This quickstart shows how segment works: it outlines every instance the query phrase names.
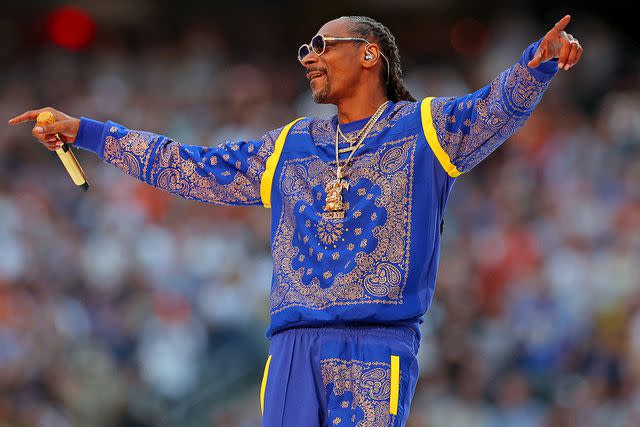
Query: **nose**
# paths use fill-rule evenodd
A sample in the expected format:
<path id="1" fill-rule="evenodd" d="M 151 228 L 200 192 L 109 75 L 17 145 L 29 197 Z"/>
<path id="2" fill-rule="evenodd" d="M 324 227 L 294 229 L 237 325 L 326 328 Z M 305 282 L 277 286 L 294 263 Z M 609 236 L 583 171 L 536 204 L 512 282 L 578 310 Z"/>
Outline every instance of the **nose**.
<path id="1" fill-rule="evenodd" d="M 319 57 L 314 51 L 310 49 L 308 53 L 300 60 L 301 64 L 306 67 L 313 64 L 318 62 L 319 58 Z"/>

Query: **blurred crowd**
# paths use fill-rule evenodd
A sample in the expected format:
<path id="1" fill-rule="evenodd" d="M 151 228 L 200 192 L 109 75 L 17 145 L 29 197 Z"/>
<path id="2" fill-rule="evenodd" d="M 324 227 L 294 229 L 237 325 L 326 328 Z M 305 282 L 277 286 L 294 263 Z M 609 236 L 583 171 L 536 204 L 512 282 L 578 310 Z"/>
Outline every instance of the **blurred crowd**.
<path id="1" fill-rule="evenodd" d="M 420 357 L 421 377 L 412 407 L 409 427 L 629 427 L 640 426 L 640 90 L 638 52 L 622 52 L 618 33 L 591 17 L 568 27 L 586 49 L 582 62 L 569 72 L 560 72 L 527 125 L 473 171 L 457 180 L 447 207 L 435 301 L 425 319 Z M 86 152 L 77 153 L 92 186 L 85 195 L 75 188 L 54 155 L 32 139 L 29 125 L 0 128 L 0 427 L 173 426 L 250 427 L 259 425 L 258 387 L 267 349 L 268 295 L 272 268 L 269 250 L 269 211 L 259 208 L 215 207 L 177 198 L 137 182 Z M 313 105 L 303 71 L 295 60 L 295 48 L 317 30 L 292 43 L 292 55 L 254 62 L 234 60 L 232 36 L 201 25 L 186 28 L 169 41 L 132 50 L 125 37 L 95 42 L 86 52 L 68 52 L 44 42 L 38 51 L 16 56 L 0 70 L 0 117 L 7 119 L 27 109 L 49 105 L 73 115 L 115 121 L 134 129 L 152 130 L 188 144 L 211 146 L 228 139 L 255 139 L 301 115 L 332 115 L 333 107 Z M 440 46 L 445 53 L 421 55 L 414 45 L 403 59 L 406 79 L 414 97 L 464 95 L 488 83 L 553 24 L 512 16 L 489 22 L 485 42 L 475 52 L 457 52 L 448 45 Z M 403 54 L 403 36 L 393 28 Z"/>

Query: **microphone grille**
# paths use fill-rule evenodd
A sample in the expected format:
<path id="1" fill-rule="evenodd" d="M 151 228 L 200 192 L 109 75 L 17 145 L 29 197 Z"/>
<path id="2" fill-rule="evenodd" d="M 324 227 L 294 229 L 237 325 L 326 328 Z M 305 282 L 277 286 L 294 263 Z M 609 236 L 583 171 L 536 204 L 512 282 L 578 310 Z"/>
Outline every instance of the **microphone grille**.
<path id="1" fill-rule="evenodd" d="M 52 112 L 48 111 L 44 111 L 40 113 L 39 113 L 36 119 L 38 125 L 49 125 L 55 123 L 56 119 Z"/>

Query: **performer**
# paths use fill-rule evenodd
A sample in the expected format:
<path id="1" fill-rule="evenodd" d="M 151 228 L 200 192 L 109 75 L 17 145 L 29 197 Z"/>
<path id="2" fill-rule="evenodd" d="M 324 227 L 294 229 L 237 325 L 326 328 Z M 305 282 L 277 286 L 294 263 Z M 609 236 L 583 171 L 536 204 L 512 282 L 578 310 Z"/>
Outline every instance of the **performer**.
<path id="1" fill-rule="evenodd" d="M 567 14 L 540 40 L 527 47 L 519 60 L 482 89 L 466 96 L 414 99 L 403 82 L 399 53 L 393 36 L 385 26 L 367 17 L 343 17 L 324 24 L 310 42 L 299 47 L 298 59 L 307 72 L 314 101 L 337 105 L 337 115 L 330 119 L 301 118 L 264 135 L 260 140 L 227 142 L 213 148 L 185 145 L 154 133 L 130 130 L 116 123 L 74 118 L 50 108 L 29 111 L 9 121 L 13 124 L 35 119 L 38 113 L 48 109 L 56 115 L 57 123 L 32 129 L 33 135 L 51 150 L 58 144 L 56 133 L 146 183 L 186 198 L 215 204 L 262 205 L 272 210 L 271 249 L 274 264 L 270 301 L 269 352 L 259 397 L 264 427 L 363 426 L 372 427 L 405 426 L 418 377 L 417 353 L 420 341 L 419 326 L 434 294 L 442 218 L 451 188 L 458 177 L 473 168 L 525 123 L 559 68 L 568 70 L 578 62 L 583 51 L 578 41 L 563 30 L 571 19 Z"/>

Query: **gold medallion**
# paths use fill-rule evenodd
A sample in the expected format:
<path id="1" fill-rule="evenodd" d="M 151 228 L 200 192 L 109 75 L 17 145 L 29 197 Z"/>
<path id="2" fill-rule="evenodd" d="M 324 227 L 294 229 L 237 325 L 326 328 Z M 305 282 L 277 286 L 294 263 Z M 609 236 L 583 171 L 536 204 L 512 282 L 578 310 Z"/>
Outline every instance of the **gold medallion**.
<path id="1" fill-rule="evenodd" d="M 345 217 L 342 195 L 342 189 L 348 190 L 349 184 L 343 179 L 341 178 L 330 181 L 325 187 L 326 196 L 324 210 L 325 211 L 322 215 L 323 219 L 341 219 Z"/>
<path id="2" fill-rule="evenodd" d="M 360 132 L 354 141 L 348 139 L 342 133 L 338 123 L 336 130 L 335 148 L 336 160 L 336 178 L 326 184 L 325 189 L 326 194 L 325 205 L 323 208 L 322 218 L 326 220 L 335 219 L 341 219 L 345 218 L 344 206 L 342 196 L 342 189 L 349 190 L 349 183 L 344 179 L 344 170 L 348 165 L 355 152 L 362 144 L 364 140 L 384 111 L 389 102 L 387 101 L 379 106 L 377 110 Z M 338 143 L 339 142 L 339 134 L 352 145 L 348 148 L 339 151 Z M 340 165 L 339 152 L 352 151 L 344 165 Z"/>

